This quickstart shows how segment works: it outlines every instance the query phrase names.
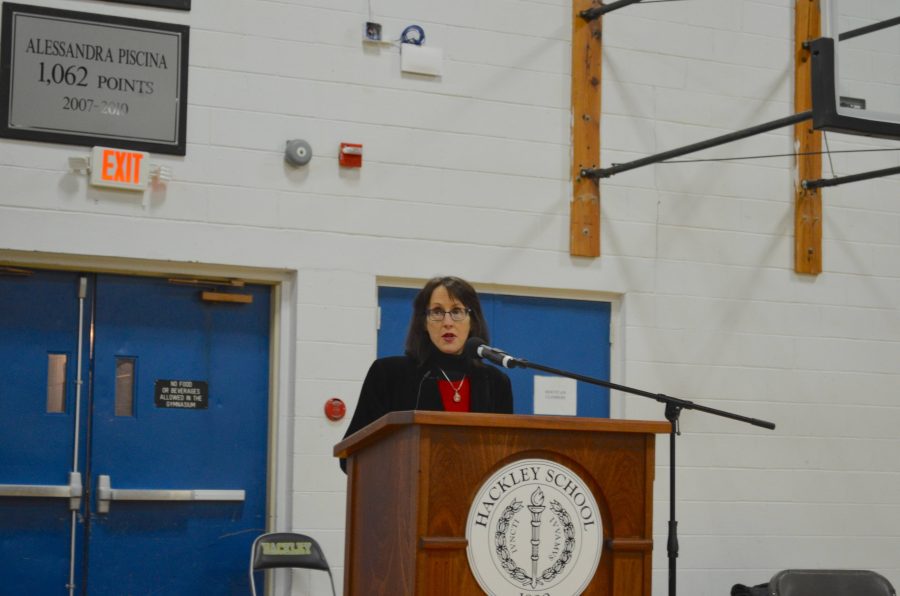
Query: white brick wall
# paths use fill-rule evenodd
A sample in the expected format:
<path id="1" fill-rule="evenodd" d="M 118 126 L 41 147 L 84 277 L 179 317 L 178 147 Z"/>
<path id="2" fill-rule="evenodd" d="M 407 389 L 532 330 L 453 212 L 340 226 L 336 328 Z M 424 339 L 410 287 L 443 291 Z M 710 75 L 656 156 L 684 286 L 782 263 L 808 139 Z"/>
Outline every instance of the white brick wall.
<path id="1" fill-rule="evenodd" d="M 621 294 L 624 336 L 617 338 L 618 381 L 779 423 L 774 433 L 694 412 L 684 412 L 678 445 L 679 591 L 694 596 L 725 595 L 733 583 L 759 583 L 787 567 L 860 567 L 878 570 L 900 587 L 900 405 L 900 178 L 888 178 L 824 190 L 824 273 L 814 278 L 793 274 L 792 159 L 786 158 L 651 166 L 602 181 L 602 258 L 590 261 L 568 256 L 570 0 L 468 0 L 450 3 L 391 0 L 195 1 L 189 14 L 94 1 L 34 0 L 30 3 L 191 25 L 188 142 L 186 157 L 152 156 L 175 172 L 168 189 L 139 198 L 87 188 L 84 178 L 66 172 L 66 159 L 88 149 L 0 139 L 0 250 L 73 255 L 287 270 L 296 280 L 285 330 L 293 357 L 283 394 L 293 401 L 288 469 L 292 471 L 290 523 L 320 536 L 340 584 L 343 561 L 344 479 L 330 453 L 347 423 L 329 423 L 321 413 L 324 400 L 339 395 L 353 411 L 360 382 L 374 354 L 377 278 L 423 279 L 437 273 L 456 273 L 478 284 Z M 625 161 L 787 115 L 792 111 L 792 0 L 695 0 L 628 7 L 604 17 L 602 165 Z M 428 45 L 444 50 L 444 77 L 401 76 L 396 46 L 364 47 L 359 38 L 370 8 L 391 39 L 413 22 L 425 27 Z M 666 594 L 667 439 L 659 438 L 654 595 Z M 788 128 L 696 154 L 697 158 L 790 153 L 794 141 Z M 837 154 L 832 161 L 838 175 L 897 165 L 900 155 L 892 153 Z M 364 168 L 347 172 L 336 165 L 340 141 L 364 143 Z M 304 169 L 284 164 L 285 140 L 308 139 L 315 155 Z M 661 419 L 659 404 L 629 396 L 624 409 L 627 417 Z M 892 143 L 830 134 L 831 149 L 884 148 Z M 321 589 L 321 577 L 297 572 L 294 594 Z"/>

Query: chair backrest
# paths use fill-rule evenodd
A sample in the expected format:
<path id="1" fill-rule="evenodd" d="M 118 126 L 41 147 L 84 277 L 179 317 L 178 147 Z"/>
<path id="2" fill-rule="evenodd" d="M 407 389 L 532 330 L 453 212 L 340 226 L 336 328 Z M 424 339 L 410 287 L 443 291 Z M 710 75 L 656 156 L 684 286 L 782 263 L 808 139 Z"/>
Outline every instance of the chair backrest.
<path id="1" fill-rule="evenodd" d="M 260 535 L 254 542 L 251 549 L 250 568 L 249 572 L 252 595 L 256 596 L 254 571 L 273 568 L 303 568 L 326 571 L 331 582 L 332 593 L 336 595 L 332 574 L 322 549 L 316 540 L 309 536 L 302 534 L 287 532 L 274 532 Z"/>
<path id="2" fill-rule="evenodd" d="M 865 570 L 832 570 L 826 569 L 818 570 L 803 569 L 799 570 L 784 570 L 775 574 L 769 582 L 769 596 L 896 596 L 894 589 L 888 580 L 876 572 Z"/>

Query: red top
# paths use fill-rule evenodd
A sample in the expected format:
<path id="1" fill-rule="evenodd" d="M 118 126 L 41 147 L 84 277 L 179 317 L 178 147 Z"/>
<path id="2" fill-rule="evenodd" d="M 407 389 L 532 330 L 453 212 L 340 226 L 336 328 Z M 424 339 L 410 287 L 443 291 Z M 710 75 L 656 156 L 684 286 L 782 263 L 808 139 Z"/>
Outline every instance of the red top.
<path id="1" fill-rule="evenodd" d="M 470 412 L 470 384 L 467 376 L 452 384 L 446 380 L 442 379 L 438 380 L 438 386 L 445 411 L 452 412 Z M 453 400 L 455 386 L 458 390 L 461 400 L 457 402 Z"/>

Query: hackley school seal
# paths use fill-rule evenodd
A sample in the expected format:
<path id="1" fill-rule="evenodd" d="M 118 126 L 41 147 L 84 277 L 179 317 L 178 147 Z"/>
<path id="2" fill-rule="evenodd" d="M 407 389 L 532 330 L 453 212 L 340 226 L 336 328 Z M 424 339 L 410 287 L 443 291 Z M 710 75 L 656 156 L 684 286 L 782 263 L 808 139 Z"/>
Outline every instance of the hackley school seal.
<path id="1" fill-rule="evenodd" d="M 602 549 L 602 522 L 596 501 L 586 482 L 570 469 L 553 461 L 537 459 L 515 461 L 499 470 L 483 483 L 470 507 L 466 530 L 468 561 L 473 574 L 483 590 L 492 596 L 570 596 L 581 594 L 590 582 L 598 566 Z"/>

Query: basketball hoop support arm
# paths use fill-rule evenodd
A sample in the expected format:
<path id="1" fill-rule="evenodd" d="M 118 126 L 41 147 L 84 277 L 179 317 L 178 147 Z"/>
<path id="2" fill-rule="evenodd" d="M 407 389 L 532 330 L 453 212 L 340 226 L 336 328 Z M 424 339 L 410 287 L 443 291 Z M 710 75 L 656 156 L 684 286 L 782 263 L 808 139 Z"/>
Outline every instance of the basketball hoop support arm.
<path id="1" fill-rule="evenodd" d="M 800 182 L 803 189 L 811 189 L 836 186 L 843 184 L 883 177 L 896 174 L 900 174 L 900 167 L 893 167 L 884 169 L 865 172 L 857 174 L 831 178 L 824 178 L 816 180 L 804 180 Z"/>
<path id="2" fill-rule="evenodd" d="M 856 29 L 839 34 L 838 40 L 842 41 L 884 29 L 894 26 L 900 25 L 900 17 L 895 17 Z"/>
<path id="3" fill-rule="evenodd" d="M 812 110 L 797 113 L 787 117 L 761 124 L 703 141 L 649 156 L 629 162 L 614 165 L 607 168 L 585 168 L 580 171 L 580 176 L 588 178 L 607 178 L 619 173 L 660 162 L 673 158 L 720 145 L 802 122 L 812 118 Z"/>
<path id="4" fill-rule="evenodd" d="M 591 21 L 598 18 L 604 14 L 629 5 L 641 2 L 643 0 L 619 0 L 608 4 L 599 6 L 582 11 L 579 15 L 586 21 Z"/>

